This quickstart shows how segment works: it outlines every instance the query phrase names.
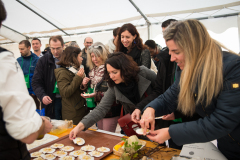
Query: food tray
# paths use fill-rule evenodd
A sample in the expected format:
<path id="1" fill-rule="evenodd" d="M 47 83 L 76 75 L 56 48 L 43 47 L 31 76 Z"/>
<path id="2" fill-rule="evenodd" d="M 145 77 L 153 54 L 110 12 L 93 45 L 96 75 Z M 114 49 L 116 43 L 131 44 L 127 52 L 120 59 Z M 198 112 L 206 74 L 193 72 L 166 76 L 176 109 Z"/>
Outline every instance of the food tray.
<path id="1" fill-rule="evenodd" d="M 115 145 L 119 145 L 124 141 L 122 141 L 118 143 L 113 146 L 113 154 L 118 155 L 116 156 L 121 156 L 123 152 L 118 151 L 117 152 L 114 148 Z M 142 146 L 139 150 L 141 149 L 146 145 L 146 141 L 140 140 L 139 141 Z"/>
<path id="2" fill-rule="evenodd" d="M 112 153 L 113 149 L 114 146 L 121 141 L 121 137 L 116 136 L 98 132 L 89 130 L 85 131 L 83 131 L 78 134 L 77 137 L 80 137 L 84 139 L 85 140 L 85 144 L 83 145 L 92 145 L 96 147 L 97 148 L 104 146 L 105 147 L 107 147 L 111 150 L 108 152 L 104 152 L 103 156 L 102 156 L 98 158 L 94 157 L 94 160 L 98 160 L 102 159 L 111 153 Z M 76 149 L 73 150 L 78 150 L 83 146 L 79 146 L 75 144 L 69 138 L 69 134 L 58 139 L 43 145 L 33 149 L 29 151 L 30 153 L 38 151 L 43 148 L 48 147 L 56 143 L 61 143 L 68 146 L 72 146 Z M 58 151 L 59 149 L 55 150 Z M 77 158 L 74 159 L 77 160 Z M 56 160 L 58 159 L 57 157 Z"/>

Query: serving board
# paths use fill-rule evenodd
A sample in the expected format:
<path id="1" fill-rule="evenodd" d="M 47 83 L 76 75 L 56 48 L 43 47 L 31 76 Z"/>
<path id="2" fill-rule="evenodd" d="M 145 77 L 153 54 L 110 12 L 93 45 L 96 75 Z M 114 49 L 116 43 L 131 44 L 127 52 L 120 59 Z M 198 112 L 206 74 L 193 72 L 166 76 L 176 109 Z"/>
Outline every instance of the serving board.
<path id="1" fill-rule="evenodd" d="M 52 141 L 48 143 L 33 149 L 28 151 L 31 153 L 38 151 L 43 148 L 48 147 L 56 143 L 60 143 L 65 145 L 66 146 L 73 146 L 74 148 L 74 150 L 79 150 L 82 146 L 87 145 L 92 145 L 98 148 L 104 146 L 102 147 L 107 147 L 111 150 L 108 152 L 104 152 L 103 156 L 96 158 L 98 157 L 94 157 L 94 160 L 99 160 L 103 158 L 113 152 L 113 147 L 118 143 L 121 141 L 121 137 L 116 136 L 98 132 L 89 130 L 85 131 L 83 131 L 79 133 L 77 137 L 80 137 L 84 139 L 85 140 L 85 144 L 81 146 L 79 146 L 75 144 L 69 139 L 69 135 L 64 136 L 56 140 Z M 71 152 L 68 152 L 68 156 L 69 154 Z M 58 151 L 59 149 L 55 150 Z M 75 158 L 76 160 L 78 159 L 76 158 Z M 58 159 L 57 157 L 56 160 Z M 33 157 L 32 159 L 34 159 Z"/>

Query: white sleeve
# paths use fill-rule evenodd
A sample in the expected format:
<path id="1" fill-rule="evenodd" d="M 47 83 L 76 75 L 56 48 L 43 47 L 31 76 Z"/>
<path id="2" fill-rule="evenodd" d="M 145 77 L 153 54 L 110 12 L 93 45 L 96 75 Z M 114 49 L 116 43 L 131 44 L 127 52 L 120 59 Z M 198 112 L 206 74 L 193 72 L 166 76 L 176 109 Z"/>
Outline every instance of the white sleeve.
<path id="1" fill-rule="evenodd" d="M 18 63 L 11 52 L 2 52 L 0 55 L 0 94 L 0 104 L 2 108 L 3 114 L 3 119 L 6 123 L 6 128 L 9 134 L 15 139 L 20 140 L 39 130 L 42 124 L 42 119 L 35 110 L 36 110 L 36 106 L 33 98 L 29 94 L 25 82 L 22 70 Z"/>

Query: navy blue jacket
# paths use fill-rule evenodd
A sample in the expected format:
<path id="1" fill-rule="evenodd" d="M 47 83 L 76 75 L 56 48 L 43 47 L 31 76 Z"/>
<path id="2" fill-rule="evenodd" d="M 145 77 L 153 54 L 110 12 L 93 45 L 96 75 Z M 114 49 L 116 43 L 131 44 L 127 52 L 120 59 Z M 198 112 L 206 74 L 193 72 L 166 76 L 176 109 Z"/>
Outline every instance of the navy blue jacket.
<path id="1" fill-rule="evenodd" d="M 189 122 L 176 124 L 169 127 L 169 133 L 172 139 L 176 144 L 180 145 L 192 143 L 205 142 L 211 141 L 217 138 L 218 142 L 218 147 L 221 152 L 229 159 L 235 159 L 240 157 L 240 85 L 240 56 L 226 52 L 223 52 L 223 88 L 217 97 L 212 99 L 212 101 L 210 105 L 206 107 L 199 105 L 196 106 L 196 111 L 202 118 L 196 121 Z M 148 104 L 144 109 L 150 106 L 155 109 L 155 116 L 159 116 L 169 114 L 177 109 L 177 103 L 179 91 L 179 82 L 181 71 L 179 68 L 176 74 L 176 80 L 172 86 L 168 90 L 153 101 Z"/>
<path id="2" fill-rule="evenodd" d="M 20 56 L 22 57 L 17 58 L 17 60 L 23 71 L 24 75 L 30 74 L 30 77 L 29 75 L 30 84 L 30 88 L 28 88 L 29 94 L 34 94 L 35 96 L 35 93 L 33 91 L 31 83 L 32 83 L 32 79 L 35 69 L 37 63 L 39 58 L 37 55 L 31 52 L 31 55 L 27 57 Z M 30 61 L 32 57 L 31 66 L 30 65 Z M 29 66 L 30 68 L 30 73 L 29 72 Z"/>

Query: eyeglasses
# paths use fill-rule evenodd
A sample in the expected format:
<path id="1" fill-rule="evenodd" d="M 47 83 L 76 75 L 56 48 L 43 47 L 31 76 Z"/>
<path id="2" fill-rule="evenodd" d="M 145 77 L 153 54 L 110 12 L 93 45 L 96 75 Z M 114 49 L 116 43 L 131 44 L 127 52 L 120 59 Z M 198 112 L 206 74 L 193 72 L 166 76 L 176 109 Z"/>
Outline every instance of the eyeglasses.
<path id="1" fill-rule="evenodd" d="M 92 44 L 94 42 L 84 42 L 87 44 Z"/>
<path id="2" fill-rule="evenodd" d="M 95 46 L 91 45 L 93 46 L 89 46 L 89 49 L 96 49 L 102 46 L 95 45 L 97 46 Z"/>
<path id="3" fill-rule="evenodd" d="M 57 50 L 55 51 L 59 51 L 63 48 L 62 47 L 54 48 L 50 47 L 51 52 L 52 51 Z"/>

